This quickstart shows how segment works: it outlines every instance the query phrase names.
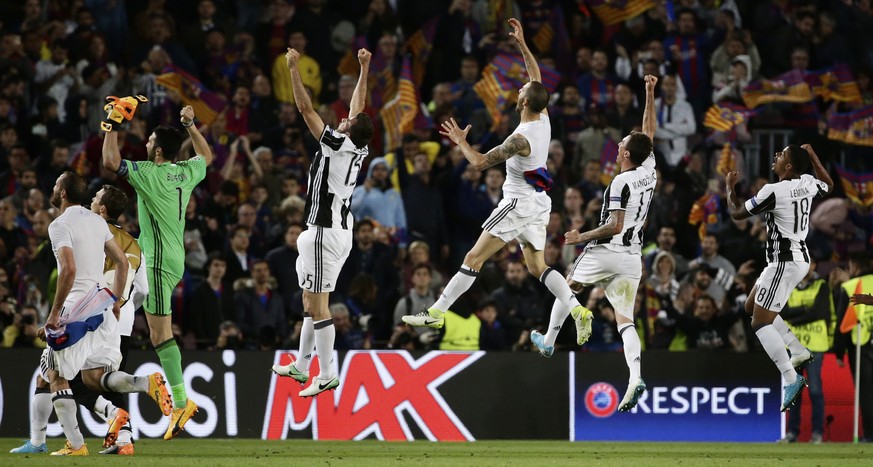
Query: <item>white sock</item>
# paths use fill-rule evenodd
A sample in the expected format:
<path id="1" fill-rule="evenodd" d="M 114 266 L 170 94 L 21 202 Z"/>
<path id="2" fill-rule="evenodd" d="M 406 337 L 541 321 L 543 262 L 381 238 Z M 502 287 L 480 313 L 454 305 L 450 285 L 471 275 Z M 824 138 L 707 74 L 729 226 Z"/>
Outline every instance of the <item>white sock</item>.
<path id="1" fill-rule="evenodd" d="M 461 295 L 469 289 L 475 281 L 479 273 L 465 265 L 462 265 L 459 270 L 452 278 L 447 285 L 437 301 L 432 307 L 441 311 L 447 311 Z"/>
<path id="2" fill-rule="evenodd" d="M 544 337 L 545 343 L 548 346 L 554 346 L 556 339 L 563 324 L 570 312 L 570 308 L 566 306 L 559 300 L 555 299 L 551 310 L 549 322 L 549 327 Z"/>
<path id="3" fill-rule="evenodd" d="M 52 402 L 59 421 L 66 437 L 73 449 L 80 449 L 85 442 L 78 425 L 77 414 L 77 406 L 73 398 L 72 390 L 68 388 L 52 394 Z"/>
<path id="4" fill-rule="evenodd" d="M 30 441 L 32 445 L 39 446 L 45 443 L 47 424 L 53 409 L 52 400 L 52 395 L 47 389 L 41 390 L 37 389 L 30 403 Z"/>
<path id="5" fill-rule="evenodd" d="M 790 359 L 781 336 L 774 326 L 766 325 L 755 332 L 765 350 L 782 374 L 784 381 L 788 384 L 793 383 L 796 379 L 797 374 L 790 362 Z"/>
<path id="6" fill-rule="evenodd" d="M 781 317 L 778 314 L 773 323 L 774 328 L 779 332 L 784 343 L 788 348 L 792 355 L 798 355 L 804 352 L 805 348 L 799 341 L 796 336 L 791 330 Z"/>
<path id="7" fill-rule="evenodd" d="M 118 434 L 118 437 L 116 443 L 118 446 L 129 444 L 132 442 L 132 432 L 129 424 L 121 428 Z"/>
<path id="8" fill-rule="evenodd" d="M 149 386 L 149 382 L 148 377 L 131 375 L 121 371 L 114 371 L 104 375 L 101 381 L 102 386 L 108 391 L 121 393 L 148 392 Z"/>
<path id="9" fill-rule="evenodd" d="M 634 384 L 641 376 L 641 343 L 634 324 L 630 323 L 626 323 L 618 326 L 618 330 L 623 341 L 624 352 L 627 365 L 629 369 L 629 380 L 630 384 Z"/>
<path id="10" fill-rule="evenodd" d="M 313 321 L 310 314 L 305 311 L 300 335 L 299 348 L 297 359 L 294 364 L 297 370 L 308 373 L 312 359 L 312 355 L 315 345 L 315 337 L 313 325 Z"/>
<path id="11" fill-rule="evenodd" d="M 98 396 L 97 400 L 96 400 L 92 411 L 105 422 L 114 417 L 117 413 L 117 408 L 109 401 L 102 396 Z"/>
<path id="12" fill-rule="evenodd" d="M 319 359 L 320 377 L 323 379 L 332 375 L 331 368 L 331 361 L 334 349 L 335 333 L 335 329 L 331 318 L 313 323 L 315 338 L 315 345 L 316 353 Z"/>
<path id="13" fill-rule="evenodd" d="M 543 273 L 539 279 L 560 302 L 569 310 L 579 305 L 579 303 L 566 281 L 557 271 L 549 267 Z"/>

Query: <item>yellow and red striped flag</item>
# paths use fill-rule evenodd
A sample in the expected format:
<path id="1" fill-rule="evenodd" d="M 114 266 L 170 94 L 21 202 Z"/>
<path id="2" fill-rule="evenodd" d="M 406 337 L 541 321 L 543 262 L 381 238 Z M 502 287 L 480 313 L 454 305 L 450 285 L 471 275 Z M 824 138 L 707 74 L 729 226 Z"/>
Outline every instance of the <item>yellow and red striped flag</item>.
<path id="1" fill-rule="evenodd" d="M 418 105 L 419 101 L 416 89 L 413 82 L 410 59 L 408 55 L 403 61 L 402 70 L 398 81 L 397 94 L 384 107 L 380 112 L 385 131 L 385 148 L 393 149 L 399 146 L 402 136 L 412 131 L 415 118 L 418 112 Z"/>

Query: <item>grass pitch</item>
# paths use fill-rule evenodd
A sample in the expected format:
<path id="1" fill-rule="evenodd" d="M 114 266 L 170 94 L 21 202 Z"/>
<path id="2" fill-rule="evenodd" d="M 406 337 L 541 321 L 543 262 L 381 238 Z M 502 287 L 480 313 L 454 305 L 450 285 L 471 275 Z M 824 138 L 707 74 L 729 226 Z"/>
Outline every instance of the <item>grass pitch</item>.
<path id="1" fill-rule="evenodd" d="M 2 438 L 0 442 L 0 466 L 16 465 L 129 465 L 133 466 L 180 465 L 246 466 L 251 465 L 338 465 L 361 466 L 408 465 L 462 466 L 597 465 L 669 466 L 691 465 L 767 466 L 771 465 L 810 466 L 872 465 L 873 445 L 829 443 L 820 445 L 800 444 L 668 443 L 533 441 L 481 441 L 472 443 L 392 442 L 367 441 L 349 442 L 292 440 L 282 441 L 267 441 L 243 439 L 203 439 L 181 438 L 169 442 L 147 439 L 136 442 L 136 455 L 132 457 L 97 455 L 102 440 L 87 439 L 92 456 L 85 458 L 59 458 L 46 455 L 14 455 L 7 452 L 23 442 L 18 439 Z M 63 440 L 55 438 L 48 441 L 49 450 L 62 448 Z"/>

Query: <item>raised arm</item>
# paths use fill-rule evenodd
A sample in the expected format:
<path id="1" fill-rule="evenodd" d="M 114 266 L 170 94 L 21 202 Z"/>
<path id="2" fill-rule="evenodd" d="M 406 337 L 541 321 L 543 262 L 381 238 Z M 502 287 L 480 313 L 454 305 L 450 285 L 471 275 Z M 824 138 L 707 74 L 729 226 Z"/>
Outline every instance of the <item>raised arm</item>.
<path id="1" fill-rule="evenodd" d="M 122 158 L 118 147 L 117 132 L 111 131 L 104 133 L 104 139 L 102 153 L 102 158 L 104 167 L 113 173 L 117 172 L 121 164 Z"/>
<path id="2" fill-rule="evenodd" d="M 521 24 L 516 18 L 510 18 L 508 21 L 513 30 L 508 34 L 516 40 L 523 57 L 526 68 L 530 81 L 542 82 L 540 69 L 533 55 L 525 41 Z"/>
<path id="3" fill-rule="evenodd" d="M 740 177 L 739 172 L 735 171 L 727 172 L 725 179 L 728 205 L 728 209 L 731 217 L 736 220 L 740 220 L 752 217 L 752 214 L 747 211 L 735 192 L 735 186 Z"/>
<path id="4" fill-rule="evenodd" d="M 642 132 L 647 135 L 650 139 L 654 140 L 657 124 L 656 112 L 654 106 L 654 91 L 658 78 L 652 75 L 647 75 L 644 77 L 646 93 L 642 127 Z"/>
<path id="5" fill-rule="evenodd" d="M 291 76 L 292 87 L 296 105 L 312 135 L 317 141 L 320 140 L 325 126 L 321 118 L 313 107 L 310 97 L 304 86 L 298 67 L 299 57 L 299 52 L 292 48 L 288 48 L 285 56 L 287 65 Z"/>
<path id="6" fill-rule="evenodd" d="M 191 139 L 192 145 L 196 155 L 201 155 L 208 166 L 215 159 L 211 149 L 204 137 L 194 123 L 195 114 L 192 106 L 189 105 L 182 108 L 180 112 L 180 120 L 182 124 L 186 129 Z"/>
<path id="7" fill-rule="evenodd" d="M 462 130 L 452 117 L 450 120 L 443 123 L 443 129 L 440 133 L 449 138 L 457 145 L 466 159 L 478 170 L 482 171 L 490 167 L 506 160 L 515 155 L 526 157 L 530 155 L 530 146 L 528 140 L 523 136 L 519 134 L 513 134 L 500 145 L 483 154 L 477 151 L 466 141 L 466 137 L 471 128 L 471 124 Z"/>
<path id="8" fill-rule="evenodd" d="M 367 86 L 369 65 L 372 54 L 367 50 L 363 48 L 358 50 L 358 58 L 360 65 L 360 72 L 356 86 L 354 90 L 350 105 L 350 118 L 355 116 L 364 110 L 366 103 Z"/>
<path id="9" fill-rule="evenodd" d="M 828 188 L 828 192 L 831 192 L 833 188 L 833 181 L 831 177 L 820 161 L 817 155 L 810 144 L 805 144 L 800 146 L 807 151 L 809 155 L 811 164 L 813 168 L 816 178 L 827 184 Z"/>

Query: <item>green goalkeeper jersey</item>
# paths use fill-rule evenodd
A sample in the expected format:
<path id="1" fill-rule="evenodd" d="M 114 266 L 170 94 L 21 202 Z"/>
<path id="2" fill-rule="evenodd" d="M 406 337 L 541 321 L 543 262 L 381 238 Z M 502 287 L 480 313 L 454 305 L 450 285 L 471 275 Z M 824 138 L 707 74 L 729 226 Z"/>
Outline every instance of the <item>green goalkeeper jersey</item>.
<path id="1" fill-rule="evenodd" d="M 118 173 L 127 177 L 129 182 L 136 190 L 138 197 L 138 214 L 140 230 L 139 242 L 148 267 L 181 277 L 184 271 L 185 251 L 183 238 L 185 223 L 185 214 L 190 195 L 199 182 L 205 178 L 207 164 L 201 155 L 188 160 L 158 165 L 149 161 L 135 161 L 123 160 Z"/>

